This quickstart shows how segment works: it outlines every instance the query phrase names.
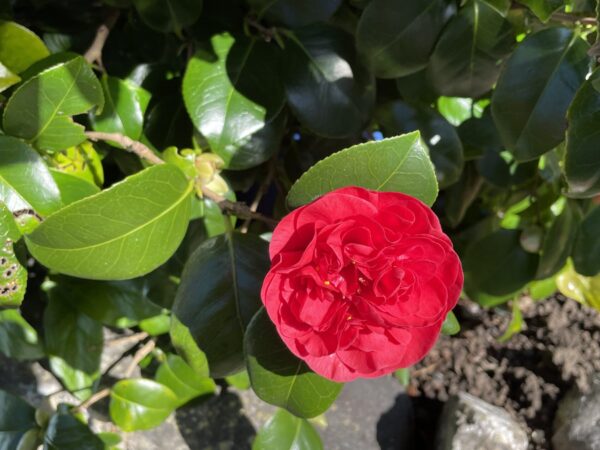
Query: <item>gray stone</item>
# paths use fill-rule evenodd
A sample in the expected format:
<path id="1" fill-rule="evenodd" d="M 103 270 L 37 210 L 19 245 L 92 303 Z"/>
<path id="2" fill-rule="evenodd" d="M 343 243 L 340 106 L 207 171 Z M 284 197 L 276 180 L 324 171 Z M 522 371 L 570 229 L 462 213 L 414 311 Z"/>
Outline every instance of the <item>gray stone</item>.
<path id="1" fill-rule="evenodd" d="M 552 443 L 555 450 L 600 450 L 600 377 L 595 377 L 590 385 L 589 392 L 583 393 L 575 386 L 566 394 L 559 404 L 555 418 Z"/>
<path id="2" fill-rule="evenodd" d="M 444 407 L 440 421 L 435 447 L 439 450 L 526 450 L 528 446 L 527 434 L 508 412 L 469 394 L 462 392 L 449 400 Z"/>

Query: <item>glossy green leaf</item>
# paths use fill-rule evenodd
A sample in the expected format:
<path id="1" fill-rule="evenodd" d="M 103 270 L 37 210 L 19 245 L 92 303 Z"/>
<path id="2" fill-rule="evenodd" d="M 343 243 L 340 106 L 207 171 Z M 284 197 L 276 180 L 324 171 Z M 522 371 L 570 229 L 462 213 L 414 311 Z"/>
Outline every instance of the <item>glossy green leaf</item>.
<path id="1" fill-rule="evenodd" d="M 144 319 L 139 322 L 139 326 L 141 330 L 146 332 L 151 336 L 157 336 L 169 333 L 171 326 L 171 318 L 168 313 L 165 313 Z"/>
<path id="2" fill-rule="evenodd" d="M 394 372 L 394 377 L 399 381 L 402 386 L 407 387 L 410 385 L 410 368 L 401 368 L 403 369 L 399 369 Z"/>
<path id="3" fill-rule="evenodd" d="M 338 152 L 324 159 L 313 166 L 299 178 L 289 191 L 287 202 L 291 207 L 297 207 L 310 202 L 319 196 L 344 186 L 357 186 L 375 190 L 401 192 L 415 197 L 429 205 L 433 204 L 437 195 L 437 186 L 433 166 L 427 154 L 427 148 L 423 145 L 418 132 L 415 132 L 382 140 L 363 143 Z M 365 167 L 369 170 L 356 170 L 360 167 Z"/>
<path id="4" fill-rule="evenodd" d="M 115 384 L 111 391 L 111 397 L 109 410 L 112 421 L 124 431 L 146 430 L 160 425 L 178 406 L 178 399 L 171 389 L 157 382 L 146 379 L 132 379 L 120 381 Z"/>
<path id="5" fill-rule="evenodd" d="M 0 199 L 12 212 L 31 208 L 41 215 L 47 215 L 57 210 L 62 206 L 59 189 L 46 165 L 40 156 L 26 144 L 15 138 L 7 136 L 0 136 Z"/>
<path id="6" fill-rule="evenodd" d="M 396 79 L 396 87 L 403 100 L 412 104 L 434 104 L 438 96 L 438 95 L 434 90 L 427 76 L 425 68 L 421 71 Z"/>
<path id="7" fill-rule="evenodd" d="M 144 275 L 164 263 L 175 251 L 185 233 L 190 214 L 189 196 L 193 185 L 178 168 L 165 164 L 152 167 L 132 176 L 100 193 L 69 205 L 47 219 L 31 234 L 25 237 L 29 251 L 36 259 L 49 268 L 61 273 L 89 279 L 126 279 Z"/>
<path id="8" fill-rule="evenodd" d="M 322 22 L 331 17 L 341 4 L 343 0 L 247 0 L 247 2 L 256 13 L 259 19 L 264 19 L 274 23 L 294 28 L 317 22 Z"/>
<path id="9" fill-rule="evenodd" d="M 488 107 L 482 114 L 480 118 L 473 117 L 460 124 L 457 130 L 463 145 L 464 159 L 467 161 L 480 158 L 488 150 L 498 154 L 503 150 L 503 145 Z"/>
<path id="10" fill-rule="evenodd" d="M 155 377 L 156 381 L 170 388 L 177 397 L 178 405 L 182 405 L 186 403 L 190 400 L 199 396 L 211 394 L 215 392 L 216 386 L 213 380 L 207 376 L 203 377 L 199 376 L 182 358 L 176 355 L 169 355 L 164 363 L 162 363 L 158 369 Z"/>
<path id="11" fill-rule="evenodd" d="M 375 98 L 375 86 L 373 76 L 360 62 L 355 51 L 352 35 L 330 25 L 319 24 L 303 28 L 288 34 L 289 39 L 286 43 L 282 70 L 286 95 L 291 110 L 302 124 L 317 134 L 329 137 L 343 137 L 357 134 L 369 119 Z"/>
<path id="12" fill-rule="evenodd" d="M 236 373 L 243 368 L 243 337 L 248 324 L 261 305 L 260 296 L 261 285 L 269 266 L 267 247 L 268 243 L 253 234 L 228 233 L 214 237 L 201 244 L 191 256 L 186 264 L 173 308 L 173 314 L 182 325 L 187 328 L 198 347 L 205 353 L 209 363 L 211 376 L 218 378 Z"/>
<path id="13" fill-rule="evenodd" d="M 341 390 L 343 385 L 326 379 L 313 372 L 306 364 L 291 353 L 282 341 L 263 307 L 255 316 L 248 327 L 245 337 L 245 348 L 247 368 L 253 390 L 263 401 L 286 409 L 298 417 L 311 418 L 323 413 L 330 407 Z"/>
<path id="14" fill-rule="evenodd" d="M 221 156 L 228 168 L 243 169 L 257 165 L 267 160 L 278 147 L 278 140 L 271 135 L 281 119 L 278 115 L 284 105 L 284 96 L 283 87 L 276 71 L 264 61 L 274 61 L 278 56 L 277 48 L 259 40 L 246 37 L 233 37 L 228 34 L 214 35 L 211 41 L 215 56 L 200 51 L 188 63 L 183 82 L 183 96 L 187 110 L 195 126 L 207 140 L 213 152 Z M 261 139 L 260 134 L 266 134 L 266 138 Z"/>
<path id="15" fill-rule="evenodd" d="M 597 131 L 600 126 L 600 93 L 597 88 L 600 81 L 600 69 L 596 69 L 592 74 L 581 86 L 569 108 L 567 118 L 569 123 L 566 138 L 566 148 L 564 172 L 568 183 L 569 189 L 568 195 L 575 197 L 590 197 L 600 194 L 600 153 L 598 149 L 600 142 Z"/>
<path id="16" fill-rule="evenodd" d="M 502 229 L 488 235 L 474 243 L 470 246 L 463 260 L 465 275 L 476 290 L 497 297 L 501 297 L 518 291 L 535 277 L 539 256 L 525 251 L 520 244 L 520 230 L 508 230 Z"/>
<path id="17" fill-rule="evenodd" d="M 541 280 L 533 281 L 528 285 L 529 294 L 533 300 L 543 300 L 553 295 L 557 290 L 556 277 L 552 277 Z"/>
<path id="18" fill-rule="evenodd" d="M 516 0 L 520 3 L 529 7 L 534 14 L 541 20 L 545 22 L 549 19 L 552 13 L 564 6 L 564 0 Z"/>
<path id="19" fill-rule="evenodd" d="M 86 112 L 95 106 L 101 106 L 104 102 L 101 85 L 88 64 L 83 58 L 78 56 L 68 61 L 51 67 L 24 82 L 12 95 L 6 105 L 3 121 L 5 133 L 27 140 L 40 149 L 59 150 L 81 143 L 85 140 L 84 127 L 73 122 L 70 116 Z"/>
<path id="20" fill-rule="evenodd" d="M 84 280 L 67 277 L 52 278 L 61 288 L 69 293 L 68 301 L 75 308 L 89 317 L 108 326 L 127 328 L 137 325 L 140 321 L 160 314 L 161 309 L 149 300 L 146 295 L 147 287 L 143 279 L 137 279 L 117 281 L 102 281 Z"/>
<path id="21" fill-rule="evenodd" d="M 5 307 L 18 307 L 24 299 L 28 278 L 27 270 L 23 267 L 15 254 L 13 240 L 7 239 L 0 243 L 0 271 L 0 308 Z"/>
<path id="22" fill-rule="evenodd" d="M 54 152 L 47 156 L 47 160 L 53 169 L 75 176 L 93 185 L 100 187 L 104 184 L 104 171 L 100 156 L 90 141 L 85 141 L 80 144 L 60 151 Z"/>
<path id="23" fill-rule="evenodd" d="M 175 146 L 179 148 L 191 147 L 191 138 L 193 131 L 193 126 L 184 105 L 182 97 L 179 95 L 162 98 L 150 108 L 145 123 L 144 134 L 157 149 L 162 150 L 170 146 Z"/>
<path id="24" fill-rule="evenodd" d="M 134 140 L 139 140 L 142 133 L 144 116 L 147 107 L 150 100 L 150 93 L 132 82 L 128 80 L 124 80 L 114 77 L 106 76 L 101 80 L 105 102 L 101 113 L 90 113 L 90 122 L 95 131 L 114 133 L 119 133 L 127 136 Z"/>
<path id="25" fill-rule="evenodd" d="M 478 169 L 483 178 L 491 184 L 501 188 L 507 188 L 511 186 L 519 186 L 534 178 L 538 171 L 538 161 L 534 160 L 521 163 L 515 162 L 511 155 L 506 152 L 499 151 L 490 146 L 484 150 L 484 154 L 477 162 Z"/>
<path id="26" fill-rule="evenodd" d="M 463 97 L 478 97 L 490 90 L 496 81 L 500 72 L 501 62 L 510 52 L 515 42 L 512 27 L 508 21 L 499 13 L 485 2 L 478 0 L 469 0 L 449 23 L 443 32 L 431 57 L 428 67 L 428 74 L 431 78 L 433 85 L 441 95 Z"/>
<path id="27" fill-rule="evenodd" d="M 553 276 L 564 267 L 570 254 L 580 218 L 576 211 L 567 204 L 563 211 L 552 223 L 544 239 L 541 250 L 541 255 L 539 265 L 537 271 L 536 278 L 541 280 Z"/>
<path id="28" fill-rule="evenodd" d="M 11 86 L 17 84 L 21 79 L 20 77 L 12 72 L 7 68 L 0 62 L 0 92 L 4 91 Z"/>
<path id="29" fill-rule="evenodd" d="M 44 323 L 46 350 L 49 356 L 51 370 L 78 399 L 85 399 L 90 396 L 100 375 L 100 362 L 102 349 L 104 344 L 101 324 L 73 308 L 69 302 L 70 294 L 69 290 L 58 288 L 50 288 L 48 293 L 49 302 L 44 312 Z"/>
<path id="30" fill-rule="evenodd" d="M 49 51 L 39 37 L 34 33 L 20 24 L 9 21 L 0 20 L 0 63 L 13 73 L 18 74 L 22 72 L 35 62 L 44 58 L 49 55 Z"/>
<path id="31" fill-rule="evenodd" d="M 464 166 L 463 173 L 459 181 L 452 185 L 446 190 L 446 194 L 444 207 L 446 216 L 450 225 L 455 228 L 461 223 L 468 209 L 476 199 L 483 184 L 483 179 L 478 173 L 474 163 L 470 163 Z"/>
<path id="32" fill-rule="evenodd" d="M 323 450 L 323 445 L 318 433 L 307 420 L 296 417 L 284 410 L 278 410 L 275 414 L 258 433 L 252 446 L 252 450 Z"/>
<path id="33" fill-rule="evenodd" d="M 62 172 L 55 169 L 50 169 L 50 172 L 59 190 L 61 200 L 63 205 L 67 205 L 100 192 L 100 188 L 93 184 L 81 178 L 66 172 Z"/>
<path id="34" fill-rule="evenodd" d="M 402 101 L 387 103 L 378 108 L 376 118 L 386 135 L 395 135 L 418 130 L 424 142 L 429 149 L 429 155 L 434 166 L 437 180 L 440 188 L 444 188 L 456 182 L 459 178 L 463 168 L 463 155 L 462 144 L 455 129 L 444 118 L 431 108 L 427 107 L 412 107 Z"/>
<path id="35" fill-rule="evenodd" d="M 486 3 L 500 13 L 501 15 L 506 16 L 508 12 L 510 9 L 511 4 L 511 0 L 484 0 Z"/>
<path id="36" fill-rule="evenodd" d="M 233 375 L 225 377 L 226 382 L 230 385 L 240 390 L 245 390 L 249 389 L 251 385 L 248 372 L 245 370 Z"/>
<path id="37" fill-rule="evenodd" d="M 577 90 L 583 81 L 588 67 L 587 44 L 578 34 L 567 28 L 554 27 L 543 30 L 528 36 L 517 48 L 508 60 L 501 74 L 492 98 L 492 113 L 502 139 L 508 150 L 513 153 L 517 161 L 526 161 L 534 159 L 555 147 L 563 141 L 566 128 L 565 114 Z"/>
<path id="38" fill-rule="evenodd" d="M 460 332 L 461 328 L 459 323 L 454 313 L 451 310 L 447 315 L 442 325 L 441 332 L 446 335 L 454 335 Z"/>
<path id="39" fill-rule="evenodd" d="M 561 293 L 568 297 L 578 301 L 583 304 L 594 308 L 600 311 L 600 274 L 593 277 L 586 277 L 576 273 L 570 260 L 566 267 L 559 274 L 556 278 L 557 286 Z"/>
<path id="40" fill-rule="evenodd" d="M 58 410 L 60 411 L 53 415 L 49 422 L 44 437 L 44 450 L 106 450 L 104 443 L 100 438 L 92 432 L 88 426 L 83 423 L 77 418 L 66 411 Z"/>
<path id="41" fill-rule="evenodd" d="M 180 34 L 182 29 L 191 25 L 198 20 L 201 13 L 203 4 L 202 0 L 133 0 L 133 3 L 143 21 L 150 27 L 155 30 L 166 33 L 173 32 Z"/>
<path id="42" fill-rule="evenodd" d="M 596 207 L 585 216 L 578 227 L 571 254 L 576 272 L 582 275 L 591 277 L 597 275 L 600 271 L 600 207 Z"/>
<path id="43" fill-rule="evenodd" d="M 7 240 L 17 241 L 21 237 L 21 233 L 16 223 L 13 215 L 4 203 L 0 202 L 0 242 L 4 242 Z"/>
<path id="44" fill-rule="evenodd" d="M 418 71 L 426 67 L 439 34 L 447 19 L 449 8 L 446 2 L 442 0 L 416 0 L 408 1 L 386 0 L 371 0 L 363 12 L 358 25 L 356 38 L 358 50 L 378 78 L 393 78 L 402 77 Z"/>
<path id="45" fill-rule="evenodd" d="M 456 97 L 446 97 L 442 96 L 437 99 L 437 108 L 440 114 L 453 126 L 457 127 L 472 117 L 481 118 L 484 111 L 483 101 L 477 102 L 470 98 Z M 486 102 L 490 101 L 484 100 Z"/>
<path id="46" fill-rule="evenodd" d="M 20 441 L 26 432 L 31 429 L 37 427 L 35 420 L 35 409 L 22 399 L 3 390 L 0 390 L 0 449 L 5 450 L 17 450 Z"/>
<path id="47" fill-rule="evenodd" d="M 18 310 L 11 309 L 0 311 L 0 352 L 9 358 L 13 358 L 17 360 L 34 360 L 43 358 L 45 354 L 43 347 L 34 328 L 23 318 Z"/>
<path id="48" fill-rule="evenodd" d="M 198 346 L 191 333 L 189 328 L 180 322 L 174 314 L 171 318 L 170 338 L 173 345 L 176 350 L 190 366 L 198 376 L 207 377 L 210 375 L 208 364 L 206 356 Z"/>

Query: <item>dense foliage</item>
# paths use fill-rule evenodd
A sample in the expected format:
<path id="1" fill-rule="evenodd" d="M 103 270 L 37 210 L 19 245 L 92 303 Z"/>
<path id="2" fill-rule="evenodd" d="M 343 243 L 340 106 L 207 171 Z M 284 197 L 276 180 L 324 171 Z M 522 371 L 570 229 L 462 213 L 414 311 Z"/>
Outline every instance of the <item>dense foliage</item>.
<path id="1" fill-rule="evenodd" d="M 97 449 L 118 447 L 116 436 L 93 433 L 82 413 L 101 398 L 110 397 L 110 418 L 123 431 L 144 430 L 160 425 L 175 409 L 194 399 L 200 401 L 228 385 L 253 389 L 261 399 L 281 408 L 257 436 L 254 449 L 321 448 L 320 439 L 308 419 L 325 413 L 343 386 L 316 374 L 286 348 L 261 306 L 260 289 L 269 267 L 268 243 L 274 224 L 291 210 L 339 187 L 352 185 L 409 194 L 432 206 L 462 259 L 465 275 L 464 296 L 489 308 L 512 301 L 513 321 L 504 339 L 521 328 L 518 299 L 524 292 L 539 300 L 559 289 L 584 304 L 600 309 L 600 74 L 595 1 L 585 0 L 105 0 L 101 1 L 11 0 L 0 3 L 0 260 L 0 352 L 17 360 L 42 360 L 81 404 L 61 404 L 56 411 L 38 410 L 7 392 L 0 391 L 0 448 Z M 133 362 L 123 378 L 112 385 L 100 366 L 107 328 L 131 341 Z M 458 325 L 451 312 L 443 325 L 446 333 L 456 332 Z M 131 377 L 139 364 L 143 377 Z"/>

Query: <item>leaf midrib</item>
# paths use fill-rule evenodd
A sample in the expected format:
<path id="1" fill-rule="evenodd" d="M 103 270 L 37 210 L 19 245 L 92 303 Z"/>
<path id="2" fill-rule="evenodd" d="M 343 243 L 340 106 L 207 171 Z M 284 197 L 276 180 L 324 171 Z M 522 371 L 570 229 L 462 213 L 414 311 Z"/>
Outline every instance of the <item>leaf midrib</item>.
<path id="1" fill-rule="evenodd" d="M 52 247 L 38 243 L 30 237 L 36 232 L 25 238 L 36 246 L 66 252 L 77 252 L 92 249 L 110 244 L 126 238 L 142 229 L 155 223 L 173 210 L 179 207 L 188 196 L 193 188 L 193 183 L 188 181 L 188 186 L 179 198 L 163 211 L 149 221 L 142 224 L 123 234 L 111 239 L 91 245 L 73 248 Z M 92 197 L 90 197 L 82 200 L 86 200 Z"/>

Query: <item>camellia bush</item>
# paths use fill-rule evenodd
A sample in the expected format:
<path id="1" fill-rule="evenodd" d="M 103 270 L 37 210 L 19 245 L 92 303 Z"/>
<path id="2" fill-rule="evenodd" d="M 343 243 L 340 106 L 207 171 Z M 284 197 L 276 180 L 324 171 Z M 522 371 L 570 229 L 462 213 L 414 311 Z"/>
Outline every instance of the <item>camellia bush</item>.
<path id="1" fill-rule="evenodd" d="M 505 339 L 522 327 L 518 300 L 525 294 L 540 300 L 559 290 L 590 307 L 600 308 L 600 77 L 596 3 L 588 0 L 105 0 L 11 0 L 0 4 L 0 350 L 8 360 L 40 360 L 78 401 L 38 410 L 19 397 L 0 390 L 0 449 L 118 449 L 118 435 L 94 432 L 87 412 L 100 401 L 107 401 L 110 418 L 124 433 L 156 427 L 180 406 L 215 395 L 229 385 L 252 389 L 261 400 L 280 408 L 255 439 L 254 449 L 323 448 L 309 419 L 326 413 L 347 381 L 395 374 L 400 378 L 432 348 L 440 332 L 456 333 L 460 325 L 451 311 L 461 295 L 486 307 L 511 307 L 513 318 Z M 130 366 L 117 381 L 101 370 L 101 356 L 108 337 L 131 343 Z"/>

